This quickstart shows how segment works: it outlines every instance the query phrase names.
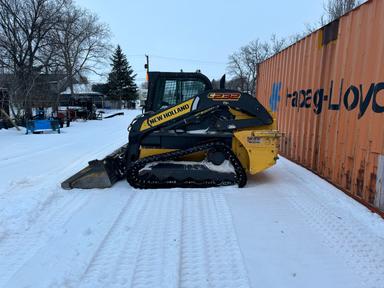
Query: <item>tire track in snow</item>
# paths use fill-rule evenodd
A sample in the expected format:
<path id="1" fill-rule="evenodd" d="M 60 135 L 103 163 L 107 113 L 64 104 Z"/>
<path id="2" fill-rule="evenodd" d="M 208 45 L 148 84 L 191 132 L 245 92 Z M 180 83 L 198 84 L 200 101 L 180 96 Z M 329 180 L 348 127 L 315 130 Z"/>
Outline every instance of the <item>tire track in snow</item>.
<path id="1" fill-rule="evenodd" d="M 343 258 L 346 262 L 362 279 L 361 287 L 378 288 L 382 288 L 384 281 L 384 239 L 374 235 L 365 227 L 352 219 L 348 215 L 338 216 L 341 214 L 330 209 L 316 199 L 304 199 L 304 197 L 292 197 L 288 198 L 293 206 L 304 215 L 305 221 L 318 233 L 322 235 L 325 244 Z"/>
<path id="2" fill-rule="evenodd" d="M 119 220 L 125 208 L 132 200 L 134 193 L 125 193 L 122 191 L 117 193 L 111 193 L 109 197 L 104 197 L 104 193 L 95 194 L 81 207 L 75 211 L 67 211 L 68 215 L 61 229 L 40 246 L 38 250 L 33 253 L 12 276 L 6 283 L 6 287 L 79 287 L 75 283 L 87 268 L 92 259 L 93 255 L 97 254 L 98 248 L 113 230 L 115 225 Z M 48 275 L 50 276 L 37 278 L 29 276 L 34 274 L 41 275 Z M 108 199 L 108 203 L 112 209 L 105 209 L 105 200 Z"/>
<path id="3" fill-rule="evenodd" d="M 122 140 L 120 144 L 116 144 L 116 142 L 110 142 L 89 151 L 81 154 L 81 156 L 74 155 L 72 161 L 67 165 L 65 167 L 59 166 L 55 168 L 51 169 L 42 175 L 36 175 L 31 178 L 32 183 L 38 183 L 38 181 L 33 181 L 34 179 L 39 178 L 38 180 L 51 179 L 63 180 L 67 178 L 78 170 L 84 168 L 88 162 L 94 159 L 100 158 L 104 158 L 108 154 L 112 152 L 120 147 L 126 143 Z M 19 156 L 17 159 L 18 160 L 26 158 L 31 158 L 39 154 L 43 154 L 48 151 L 53 151 L 62 148 L 66 146 L 77 146 L 77 143 L 71 143 L 67 144 L 64 144 L 60 146 L 50 147 L 34 153 Z M 12 181 L 9 185 L 5 192 L 1 193 L 2 198 L 8 198 L 7 192 L 11 192 L 19 188 L 18 181 Z M 108 135 L 121 134 L 120 132 L 115 132 Z M 24 180 L 29 178 L 21 178 L 21 184 L 23 184 Z M 44 183 L 34 186 L 44 186 Z M 84 167 L 80 167 L 83 162 Z M 8 162 L 6 166 L 10 165 Z"/>
<path id="4" fill-rule="evenodd" d="M 69 143 L 60 144 L 55 146 L 39 147 L 39 151 L 32 152 L 17 156 L 17 160 L 28 158 L 34 158 L 35 156 L 67 147 L 73 146 L 73 151 L 79 151 L 74 154 L 69 156 L 69 161 L 61 161 L 65 163 L 57 164 L 57 167 L 50 167 L 49 170 L 36 175 L 36 172 L 32 177 L 24 176 L 20 177 L 19 174 L 13 180 L 8 183 L 8 187 L 4 186 L 5 189 L 0 193 L 0 207 L 7 205 L 2 205 L 1 200 L 10 200 L 15 193 L 13 193 L 14 190 L 30 188 L 34 187 L 38 188 L 46 186 L 45 179 L 54 179 L 58 184 L 79 170 L 85 167 L 89 161 L 98 158 L 102 158 L 122 146 L 127 143 L 127 136 L 118 131 L 108 129 L 103 131 L 106 136 L 102 139 L 115 139 L 114 141 L 110 141 L 100 146 L 92 146 L 96 149 L 84 150 L 84 143 L 80 143 L 78 142 L 84 138 L 77 138 Z M 41 163 L 41 159 L 36 159 L 35 164 L 39 165 Z M 15 159 L 11 155 L 9 159 L 11 162 Z M 115 135 L 121 135 L 118 140 Z M 68 139 L 64 137 L 63 141 L 68 141 Z M 6 163 L 5 167 L 8 167 L 10 163 Z M 0 211 L 0 219 L 1 217 L 1 209 Z M 80 153 L 80 156 L 75 154 Z M 0 162 L 0 169 L 2 166 Z"/>
<path id="5" fill-rule="evenodd" d="M 0 285 L 6 281 L 36 253 L 52 235 L 49 230 L 49 227 L 62 227 L 67 220 L 71 218 L 73 213 L 84 205 L 91 196 L 92 191 L 67 192 L 62 190 L 55 185 L 54 193 L 48 193 L 45 199 L 39 199 L 36 207 L 32 210 L 33 214 L 29 218 L 27 222 L 21 224 L 12 221 L 12 225 L 20 229 L 7 231 L 7 226 L 3 227 L 4 231 L 2 237 L 0 237 L 0 255 L 7 257 L 7 261 L 0 261 Z M 98 149 L 85 154 L 64 168 L 60 167 L 46 174 L 47 178 L 52 177 L 59 178 L 59 175 L 64 173 L 70 170 L 93 155 L 97 155 L 116 146 L 114 142 L 102 146 Z M 38 185 L 27 187 L 24 192 L 33 193 L 37 191 L 45 190 L 49 189 L 44 182 Z M 6 219 L 4 209 L 9 205 L 1 204 L 4 208 L 0 210 L 0 219 Z M 3 194 L 3 199 L 10 200 L 10 196 L 5 197 Z M 12 192 L 12 188 L 7 192 Z M 64 193 L 60 196 L 58 193 Z M 22 227 L 28 227 L 26 230 Z M 40 197 L 43 194 L 39 193 Z M 23 217 L 22 220 L 27 220 Z"/>
<path id="6" fill-rule="evenodd" d="M 184 200 L 183 234 L 182 236 L 181 255 L 180 278 L 179 287 L 245 287 L 249 287 L 249 283 L 234 229 L 231 215 L 224 196 L 221 191 L 215 191 L 204 193 L 195 193 L 194 191 L 185 193 Z"/>
<path id="7" fill-rule="evenodd" d="M 17 193 L 12 192 L 17 189 L 20 190 L 20 185 L 26 185 L 23 190 L 23 192 L 32 194 L 39 190 L 39 196 L 45 195 L 46 199 L 39 198 L 34 201 L 35 206 L 29 207 L 33 213 L 26 224 L 31 225 L 36 225 L 33 223 L 38 222 L 39 217 L 44 217 L 45 209 L 49 209 L 49 206 L 56 200 L 60 198 L 59 193 L 65 193 L 66 197 L 70 192 L 59 189 L 60 179 L 69 171 L 73 172 L 74 168 L 78 167 L 80 163 L 96 158 L 105 151 L 109 151 L 117 145 L 114 143 L 109 143 L 97 149 L 82 155 L 82 157 L 78 158 L 70 164 L 65 167 L 58 167 L 50 171 L 44 175 L 44 179 L 55 179 L 56 185 L 51 188 L 47 186 L 42 178 L 42 182 L 36 185 L 34 184 L 39 177 L 33 177 L 36 179 L 29 183 L 27 179 L 20 181 L 20 184 L 11 183 L 10 188 L 5 192 L 1 194 L 0 203 L 0 207 L 4 207 L 0 211 L 0 218 L 6 235 L 8 227 L 7 228 L 7 223 L 12 223 L 12 227 L 19 227 L 18 223 L 14 222 L 14 218 L 8 221 L 7 211 L 13 206 L 13 202 L 18 202 L 20 197 L 20 191 Z M 23 231 L 12 231 L 12 233 L 23 233 Z M 48 191 L 47 195 L 40 192 L 42 191 Z M 71 197 L 77 197 L 75 196 L 71 195 Z M 50 189 L 53 192 L 49 192 Z M 61 201 L 67 200 L 65 199 Z"/>
<path id="8" fill-rule="evenodd" d="M 122 213 L 117 222 L 106 237 L 81 280 L 81 284 L 73 287 L 202 287 L 249 287 L 247 276 L 234 230 L 231 215 L 224 196 L 220 193 L 195 190 L 175 189 L 170 191 L 150 190 L 136 192 L 136 197 Z"/>
<path id="9" fill-rule="evenodd" d="M 129 203 L 123 209 L 97 250 L 87 268 L 83 274 L 77 287 L 106 287 L 110 286 L 117 287 L 121 285 L 126 287 L 126 281 L 130 281 L 134 266 L 139 246 L 142 239 L 142 235 L 147 228 L 146 221 L 148 216 L 149 210 L 154 203 L 154 199 L 150 199 L 150 194 L 143 191 L 138 191 Z M 122 270 L 124 266 L 124 277 L 121 279 L 124 283 L 117 283 L 115 280 L 117 272 Z"/>
<path id="10" fill-rule="evenodd" d="M 20 149 L 18 153 L 10 154 L 5 155 L 7 156 L 0 156 L 0 167 L 7 166 L 14 162 L 15 160 L 18 161 L 35 157 L 39 155 L 45 154 L 46 152 L 50 152 L 63 149 L 65 147 L 78 145 L 80 143 L 72 142 L 68 143 L 59 143 L 59 144 L 55 142 L 55 146 L 48 146 L 44 148 L 42 147 L 37 151 L 29 151 L 26 153 L 28 149 L 27 144 L 23 145 L 24 150 Z M 107 135 L 109 137 L 102 137 L 108 140 L 112 135 L 112 137 L 116 135 L 122 134 L 121 130 L 114 131 L 107 128 L 100 131 L 103 135 Z M 64 141 L 67 140 L 69 135 L 65 132 L 60 135 L 54 135 L 60 137 L 64 136 Z M 74 135 L 74 140 L 81 139 L 76 137 L 79 135 Z M 126 141 L 128 136 L 127 134 L 123 136 Z M 41 135 L 37 137 L 43 138 L 45 137 Z M 29 136 L 20 135 L 23 137 L 27 137 Z M 127 123 L 127 127 L 128 125 L 130 123 Z M 85 129 L 85 127 L 82 128 Z M 121 144 L 122 145 L 125 143 Z"/>
<path id="11" fill-rule="evenodd" d="M 130 286 L 133 287 L 177 287 L 179 275 L 180 257 L 180 244 L 182 235 L 181 232 L 182 226 L 183 192 L 177 191 L 168 191 L 164 193 L 161 191 L 154 191 L 155 202 L 156 204 L 149 219 L 148 224 L 149 229 L 145 230 L 136 260 L 134 272 Z"/>
<path id="12" fill-rule="evenodd" d="M 31 152 L 23 154 L 10 155 L 2 158 L 0 158 L 0 164 L 1 162 L 0 168 L 2 167 L 6 167 L 15 162 L 22 160 L 33 158 L 37 156 L 42 155 L 48 152 L 52 152 L 56 150 L 60 150 L 66 147 L 74 145 L 71 143 L 67 143 L 65 144 L 57 145 L 52 147 L 48 147 L 44 149 L 33 152 Z"/>
<path id="13" fill-rule="evenodd" d="M 90 150 L 82 143 L 76 143 L 85 138 L 75 136 L 74 138 L 60 137 L 60 143 L 53 147 L 55 141 L 42 142 L 37 152 L 27 148 L 31 153 L 12 155 L 0 163 L 0 168 L 4 169 L 11 165 L 28 160 L 40 165 L 40 155 L 47 153 L 52 156 L 57 151 L 67 147 L 80 145 L 80 149 L 69 154 L 67 158 L 59 158 L 59 163 L 70 163 L 66 166 L 59 164 L 42 173 L 40 169 L 31 171 L 34 176 L 29 177 L 25 176 L 21 180 L 19 174 L 13 175 L 13 183 L 7 187 L 7 181 L 1 186 L 0 203 L 0 248 L 0 286 L 16 272 L 27 268 L 22 266 L 34 257 L 41 254 L 41 250 L 54 238 L 58 239 L 57 234 L 63 233 L 63 227 L 79 210 L 83 210 L 94 191 L 68 193 L 59 188 L 60 180 L 69 175 L 84 163 L 110 152 L 126 142 L 126 136 L 121 134 L 121 130 L 107 128 L 100 131 L 104 134 L 102 142 L 109 141 L 104 145 L 90 145 Z M 52 162 L 47 164 L 40 167 L 53 166 Z M 23 170 L 29 171 L 34 166 L 30 166 Z M 52 186 L 52 178 L 57 183 Z M 115 215 L 112 210 L 108 215 Z M 116 141 L 110 141 L 106 139 L 113 139 Z M 81 155 L 77 158 L 76 153 Z M 14 207 L 19 208 L 15 211 Z M 14 171 L 20 173 L 15 169 Z"/>
<path id="14" fill-rule="evenodd" d="M 90 197 L 90 195 L 84 193 L 75 197 L 66 199 L 55 204 L 49 206 L 49 209 L 44 210 L 44 216 L 39 221 L 38 225 L 34 225 L 25 230 L 14 234 L 14 232 L 0 241 L 0 253 L 1 257 L 0 264 L 0 287 L 5 287 L 4 284 L 40 249 L 46 244 L 48 240 L 54 236 L 54 233 L 50 232 L 49 227 L 57 228 L 58 227 L 63 227 L 66 222 L 72 215 L 76 211 L 82 208 L 86 203 Z"/>
<path id="15" fill-rule="evenodd" d="M 337 206 L 332 206 L 331 198 L 327 199 L 331 192 L 326 190 L 327 187 L 317 186 L 322 192 L 313 193 L 313 188 L 309 182 L 302 179 L 303 186 L 299 189 L 294 186 L 290 187 L 286 186 L 282 187 L 287 193 L 287 198 L 292 206 L 302 214 L 304 219 L 314 231 L 322 236 L 323 243 L 331 249 L 344 260 L 361 278 L 361 287 L 378 288 L 382 288 L 384 281 L 384 239 L 375 234 L 365 225 L 361 223 L 356 219 L 346 210 L 337 209 Z M 297 173 L 288 170 L 294 177 L 298 177 Z"/>

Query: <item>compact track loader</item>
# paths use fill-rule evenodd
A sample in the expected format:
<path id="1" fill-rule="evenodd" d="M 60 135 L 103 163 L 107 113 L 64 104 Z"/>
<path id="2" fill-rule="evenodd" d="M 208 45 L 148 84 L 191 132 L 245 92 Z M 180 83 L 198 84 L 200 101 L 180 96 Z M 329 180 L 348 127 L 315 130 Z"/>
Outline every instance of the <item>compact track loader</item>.
<path id="1" fill-rule="evenodd" d="M 135 118 L 128 128 L 129 136 L 128 143 L 103 159 L 90 161 L 88 166 L 62 183 L 63 189 L 82 188 L 105 188 L 110 187 L 119 180 L 126 178 L 130 185 L 136 188 L 208 187 L 238 184 L 239 188 L 247 184 L 247 173 L 255 174 L 275 164 L 277 159 L 279 134 L 276 128 L 276 124 L 271 114 L 251 95 L 237 91 L 225 89 L 225 76 L 220 82 L 220 89 L 214 89 L 208 78 L 201 73 L 167 72 L 148 72 L 149 81 L 148 94 L 143 113 Z"/>

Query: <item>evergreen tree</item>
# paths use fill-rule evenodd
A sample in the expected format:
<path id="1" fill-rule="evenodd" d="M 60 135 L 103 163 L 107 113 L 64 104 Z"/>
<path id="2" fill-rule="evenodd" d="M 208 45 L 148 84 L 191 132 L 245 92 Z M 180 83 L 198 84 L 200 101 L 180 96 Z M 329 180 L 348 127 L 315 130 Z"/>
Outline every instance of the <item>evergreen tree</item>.
<path id="1" fill-rule="evenodd" d="M 92 86 L 92 91 L 101 93 L 102 94 L 107 95 L 109 91 L 109 88 L 107 83 L 98 83 L 93 85 Z"/>
<path id="2" fill-rule="evenodd" d="M 136 100 L 138 96 L 138 88 L 134 80 L 135 80 L 136 74 L 133 74 L 133 70 L 129 64 L 125 55 L 122 51 L 121 47 L 118 45 L 111 59 L 112 70 L 109 74 L 108 79 L 108 91 L 107 95 L 112 99 L 117 100 Z"/>

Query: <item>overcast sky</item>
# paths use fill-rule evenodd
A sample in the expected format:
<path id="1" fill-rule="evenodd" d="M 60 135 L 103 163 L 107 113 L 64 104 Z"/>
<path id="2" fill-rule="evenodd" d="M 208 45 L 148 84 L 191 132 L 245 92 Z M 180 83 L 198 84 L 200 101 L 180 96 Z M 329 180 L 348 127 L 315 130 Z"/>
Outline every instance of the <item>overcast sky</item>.
<path id="1" fill-rule="evenodd" d="M 282 38 L 305 30 L 305 25 L 317 22 L 323 13 L 323 0 L 299 0 L 283 1 L 271 0 L 267 1 L 255 0 L 148 0 L 76 0 L 77 4 L 98 14 L 101 20 L 109 25 L 113 34 L 112 45 L 120 44 L 130 63 L 137 74 L 137 83 L 143 82 L 145 77 L 144 63 L 146 54 L 150 55 L 150 70 L 167 71 L 193 71 L 199 69 L 210 78 L 219 78 L 225 73 L 228 56 L 240 47 L 257 38 L 268 40 L 273 33 Z M 93 80 L 100 80 L 94 76 L 89 76 Z"/>

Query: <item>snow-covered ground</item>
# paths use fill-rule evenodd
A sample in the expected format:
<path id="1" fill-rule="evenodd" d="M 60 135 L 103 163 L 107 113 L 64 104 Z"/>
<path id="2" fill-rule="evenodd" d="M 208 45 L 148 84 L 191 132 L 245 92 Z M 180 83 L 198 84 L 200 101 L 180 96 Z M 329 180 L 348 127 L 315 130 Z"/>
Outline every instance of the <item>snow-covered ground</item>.
<path id="1" fill-rule="evenodd" d="M 87 164 L 89 160 L 102 157 L 127 142 L 127 124 L 140 111 L 125 111 L 125 116 L 98 121 L 80 122 L 62 130 L 62 134 L 28 135 L 12 130 L 0 130 L 0 287 L 264 287 L 338 287 L 343 288 L 384 287 L 384 221 L 317 176 L 283 158 L 271 169 L 249 179 L 248 185 L 242 189 L 235 187 L 204 189 L 135 190 L 124 181 L 107 190 L 61 190 L 60 182 Z"/>

